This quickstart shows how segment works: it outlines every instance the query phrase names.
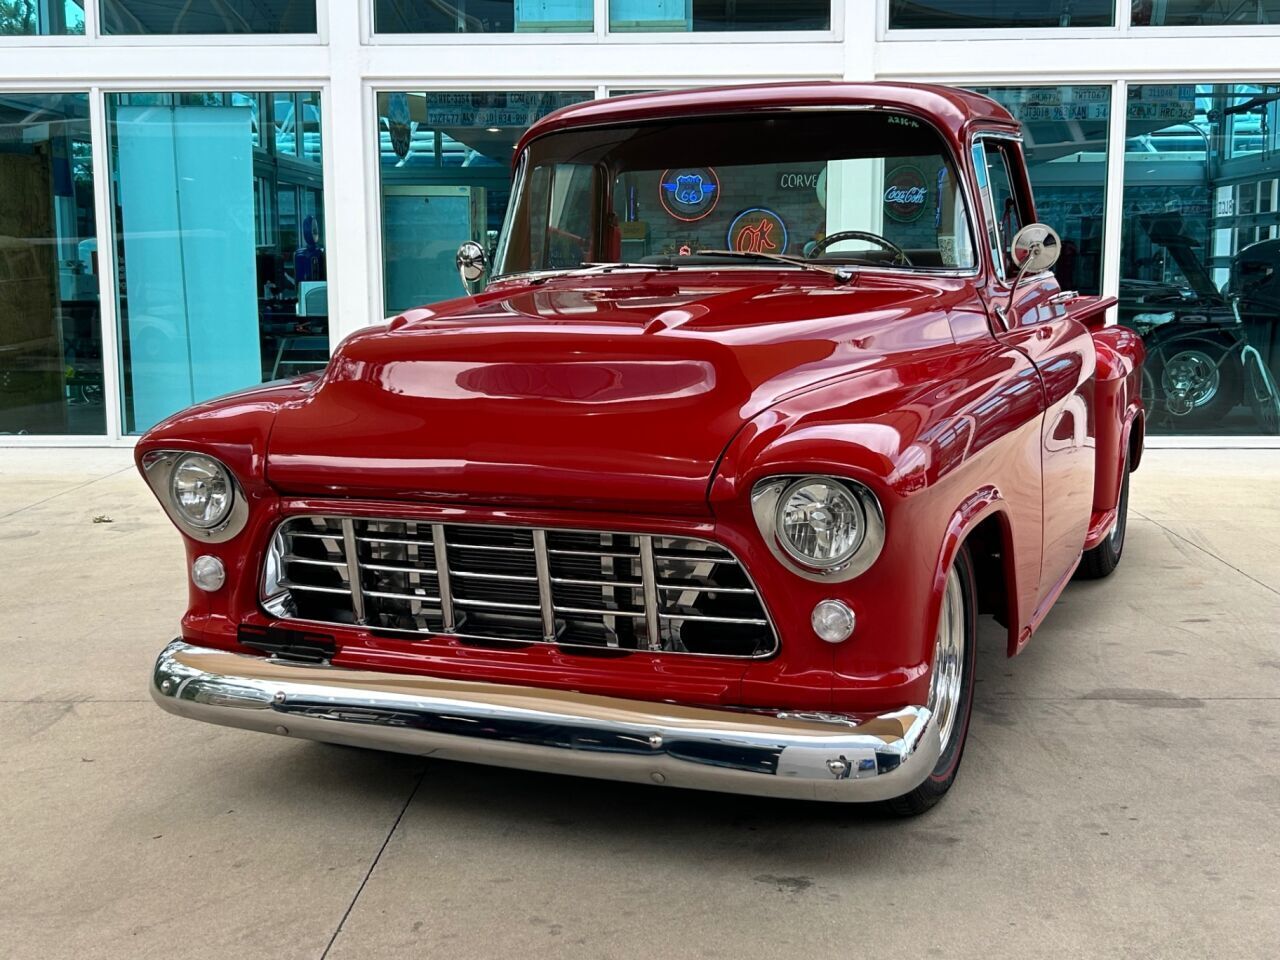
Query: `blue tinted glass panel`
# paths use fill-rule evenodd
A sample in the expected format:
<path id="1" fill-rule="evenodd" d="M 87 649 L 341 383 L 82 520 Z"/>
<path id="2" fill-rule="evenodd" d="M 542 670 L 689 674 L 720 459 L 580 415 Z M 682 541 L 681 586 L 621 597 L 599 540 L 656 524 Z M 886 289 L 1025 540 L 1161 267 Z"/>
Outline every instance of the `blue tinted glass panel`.
<path id="1" fill-rule="evenodd" d="M 0 0 L 0 36 L 75 35 L 83 35 L 85 31 L 84 0 Z"/>
<path id="2" fill-rule="evenodd" d="M 237 93 L 110 95 L 107 100 L 115 212 L 114 237 L 120 261 L 117 287 L 123 417 L 126 432 L 139 433 L 170 413 L 213 396 L 323 366 L 328 354 L 327 288 L 323 236 L 313 199 L 301 210 L 299 196 L 323 191 L 320 164 L 304 164 L 261 147 L 255 124 L 264 95 Z"/>
<path id="3" fill-rule="evenodd" d="M 515 146 L 528 125 L 559 107 L 593 98 L 587 91 L 429 92 L 379 93 L 378 98 L 378 127 L 383 225 L 384 289 L 386 311 L 393 312 L 462 294 L 454 259 L 458 246 L 468 239 L 480 241 L 492 253 L 510 194 L 511 164 Z"/>
<path id="4" fill-rule="evenodd" d="M 402 0 L 374 0 L 374 31 L 384 33 L 544 33 L 589 32 L 594 29 L 593 0 L 453 0 L 447 3 L 427 2 L 407 3 Z"/>

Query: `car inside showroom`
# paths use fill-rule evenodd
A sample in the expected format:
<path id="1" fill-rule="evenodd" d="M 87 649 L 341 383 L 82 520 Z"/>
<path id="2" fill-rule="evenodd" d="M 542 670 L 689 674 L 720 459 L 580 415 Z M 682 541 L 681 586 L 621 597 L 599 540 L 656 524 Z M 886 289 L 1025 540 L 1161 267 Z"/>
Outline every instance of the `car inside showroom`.
<path id="1" fill-rule="evenodd" d="M 671 956 L 1270 957 L 1280 932 L 1274 852 L 1280 801 L 1280 0 L 0 0 L 0 647 L 1 957 Z"/>

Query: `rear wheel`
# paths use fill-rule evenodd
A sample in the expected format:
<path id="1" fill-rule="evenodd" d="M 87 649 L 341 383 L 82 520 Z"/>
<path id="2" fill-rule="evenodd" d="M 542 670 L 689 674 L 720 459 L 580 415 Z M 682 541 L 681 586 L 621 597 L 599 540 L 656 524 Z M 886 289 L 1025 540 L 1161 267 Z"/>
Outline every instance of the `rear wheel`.
<path id="1" fill-rule="evenodd" d="M 962 546 L 948 574 L 942 604 L 932 666 L 929 705 L 941 739 L 941 753 L 933 771 L 928 778 L 911 792 L 886 802 L 887 811 L 896 816 L 913 816 L 924 812 L 936 804 L 954 783 L 967 737 L 972 706 L 976 652 L 976 587 L 972 565 L 967 546 Z"/>
<path id="2" fill-rule="evenodd" d="M 1153 406 L 1147 409 L 1157 409 L 1175 422 L 1182 419 L 1201 428 L 1215 425 L 1241 401 L 1243 371 L 1229 354 L 1236 348 L 1233 341 L 1223 342 L 1208 336 L 1183 335 L 1173 338 L 1150 353 L 1144 368 L 1150 370 Z"/>
<path id="3" fill-rule="evenodd" d="M 1130 473 L 1126 459 L 1117 509 L 1115 522 L 1107 536 L 1098 545 L 1084 553 L 1076 573 L 1076 579 L 1086 580 L 1103 578 L 1109 576 L 1119 564 L 1124 546 L 1127 525 Z"/>

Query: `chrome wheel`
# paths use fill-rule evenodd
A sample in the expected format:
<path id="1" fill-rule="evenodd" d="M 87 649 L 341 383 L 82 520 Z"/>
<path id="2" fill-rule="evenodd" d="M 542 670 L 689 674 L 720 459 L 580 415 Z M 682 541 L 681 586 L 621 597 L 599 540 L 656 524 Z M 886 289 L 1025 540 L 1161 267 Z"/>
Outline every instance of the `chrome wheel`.
<path id="1" fill-rule="evenodd" d="M 1171 413 L 1181 417 L 1211 403 L 1219 391 L 1221 380 L 1219 367 L 1215 359 L 1203 350 L 1188 348 L 1176 353 L 1165 363 L 1161 379 L 1167 407 Z"/>
<path id="2" fill-rule="evenodd" d="M 938 724 L 941 743 L 941 754 L 945 756 L 954 733 L 962 694 L 963 674 L 966 652 L 966 617 L 964 592 L 957 568 L 953 565 L 947 577 L 935 647 L 929 702 Z"/>

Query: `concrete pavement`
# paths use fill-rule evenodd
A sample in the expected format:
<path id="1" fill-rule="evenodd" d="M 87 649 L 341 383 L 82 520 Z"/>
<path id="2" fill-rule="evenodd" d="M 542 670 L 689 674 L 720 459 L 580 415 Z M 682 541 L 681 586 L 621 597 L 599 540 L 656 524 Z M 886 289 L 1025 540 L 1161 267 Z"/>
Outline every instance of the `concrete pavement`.
<path id="1" fill-rule="evenodd" d="M 959 782 L 940 807 L 913 822 L 875 820 L 863 811 L 584 781 L 357 751 L 206 726 L 162 714 L 145 692 L 150 665 L 182 612 L 185 574 L 178 537 L 121 451 L 0 450 L 0 957 L 498 958 L 751 957 L 1273 957 L 1280 934 L 1280 451 L 1149 451 L 1133 482 L 1129 540 L 1122 566 L 1112 580 L 1071 586 L 1023 656 L 1004 660 L 999 630 L 985 623 L 972 730 Z"/>

